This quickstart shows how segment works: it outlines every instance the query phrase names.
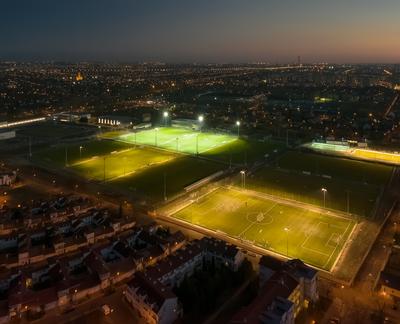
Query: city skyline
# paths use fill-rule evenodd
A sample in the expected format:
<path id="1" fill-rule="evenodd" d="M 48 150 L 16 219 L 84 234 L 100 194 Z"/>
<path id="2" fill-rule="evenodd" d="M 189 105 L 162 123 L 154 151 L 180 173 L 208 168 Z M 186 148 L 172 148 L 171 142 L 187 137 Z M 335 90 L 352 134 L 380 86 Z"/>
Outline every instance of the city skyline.
<path id="1" fill-rule="evenodd" d="M 367 0 L 336 1 L 332 3 L 310 0 L 300 2 L 291 0 L 279 1 L 202 1 L 126 1 L 122 0 L 114 2 L 88 0 L 83 3 L 78 1 L 56 2 L 45 0 L 32 2 L 22 0 L 5 4 L 0 16 L 0 28 L 4 31 L 1 35 L 0 60 L 47 60 L 132 62 L 157 61 L 172 63 L 203 63 L 207 62 L 224 63 L 254 62 L 281 63 L 297 62 L 298 55 L 304 63 L 320 62 L 341 63 L 398 63 L 400 55 L 400 22 L 396 18 L 400 5 L 399 1 L 387 0 L 378 2 Z"/>

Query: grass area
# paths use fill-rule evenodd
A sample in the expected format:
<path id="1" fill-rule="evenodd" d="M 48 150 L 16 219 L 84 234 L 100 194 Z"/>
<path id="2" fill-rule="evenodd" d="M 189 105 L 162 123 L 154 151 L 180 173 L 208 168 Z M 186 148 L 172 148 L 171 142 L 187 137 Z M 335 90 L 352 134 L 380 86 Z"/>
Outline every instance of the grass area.
<path id="1" fill-rule="evenodd" d="M 182 128 L 162 127 L 147 130 L 143 130 L 135 133 L 130 133 L 119 135 L 116 139 L 123 142 L 133 144 L 153 146 L 172 151 L 193 154 L 202 153 L 209 150 L 234 141 L 238 138 L 235 136 L 227 134 L 222 134 L 207 132 L 197 132 Z"/>
<path id="2" fill-rule="evenodd" d="M 321 188 L 327 189 L 325 197 L 325 207 L 368 217 L 372 214 L 378 198 L 389 179 L 393 170 L 390 166 L 313 154 L 291 151 L 283 155 L 277 162 L 279 168 L 267 167 L 258 170 L 246 178 L 246 188 L 282 197 L 320 206 L 324 206 L 324 195 Z M 237 184 L 241 184 L 241 180 L 238 176 Z"/>
<path id="3" fill-rule="evenodd" d="M 384 165 L 370 163 L 342 158 L 338 158 L 322 155 L 298 152 L 292 151 L 288 151 L 278 160 L 278 166 L 283 169 L 310 172 L 317 175 L 327 175 L 336 178 L 341 178 L 350 181 L 354 181 L 381 186 L 387 182 L 392 172 L 392 167 Z"/>
<path id="4" fill-rule="evenodd" d="M 159 201 L 164 199 L 164 174 L 167 182 L 166 191 L 168 198 L 182 191 L 187 186 L 227 167 L 226 164 L 197 158 L 191 156 L 178 154 L 168 151 L 142 146 L 134 148 L 133 144 L 109 140 L 96 140 L 87 142 L 72 144 L 66 147 L 56 146 L 38 152 L 33 155 L 34 160 L 55 168 L 65 168 L 65 153 L 67 149 L 68 167 L 75 171 L 83 177 L 103 181 L 104 177 L 104 163 L 105 165 L 105 177 L 108 184 L 118 189 L 127 190 L 145 197 L 153 201 Z"/>
<path id="5" fill-rule="evenodd" d="M 326 207 L 346 212 L 349 205 L 349 212 L 355 214 L 368 217 L 374 208 L 377 199 L 381 192 L 381 187 L 337 179 L 329 179 L 313 175 L 307 175 L 265 167 L 254 174 L 250 176 L 246 177 L 246 188 L 285 198 L 291 199 L 320 206 L 324 205 L 323 193 L 321 189 L 326 187 Z"/>
<path id="6" fill-rule="evenodd" d="M 134 149 L 129 149 L 109 154 L 103 157 L 100 157 L 84 160 L 69 166 L 86 178 L 98 180 L 108 180 L 120 177 L 126 176 L 131 173 L 137 172 L 141 169 L 150 167 L 162 163 L 164 163 L 176 157 L 175 154 L 164 151 L 160 151 L 149 148 L 138 148 Z"/>
<path id="7" fill-rule="evenodd" d="M 315 212 L 298 207 L 281 204 L 274 201 L 252 196 L 241 191 L 224 188 L 220 188 L 202 198 L 176 213 L 173 217 L 213 230 L 222 232 L 234 237 L 245 240 L 274 252 L 294 258 L 300 258 L 305 262 L 320 268 L 327 270 L 331 269 L 341 251 L 355 224 L 353 220 Z"/>
<path id="8" fill-rule="evenodd" d="M 373 162 L 382 162 L 396 165 L 400 164 L 400 154 L 397 152 L 388 152 L 375 150 L 356 148 L 352 148 L 346 145 L 340 145 L 314 142 L 314 143 L 305 144 L 305 146 L 317 151 L 346 156 L 356 159 L 365 160 Z"/>
<path id="9" fill-rule="evenodd" d="M 77 143 L 64 146 L 54 146 L 38 152 L 33 152 L 33 159 L 37 161 L 41 161 L 46 163 L 55 167 L 64 167 L 66 163 L 66 154 L 67 156 L 68 165 L 72 165 L 82 160 L 92 159 L 91 158 L 110 154 L 113 152 L 119 151 L 131 148 L 133 146 L 125 143 L 108 140 L 94 140 L 81 143 Z"/>
<path id="10" fill-rule="evenodd" d="M 82 133 L 93 132 L 93 130 L 87 127 L 83 126 L 79 126 L 63 124 L 49 121 L 45 122 L 41 122 L 31 125 L 21 126 L 17 131 L 17 135 L 29 136 L 32 137 L 32 141 L 36 138 L 54 138 L 74 136 L 78 135 Z"/>
<path id="11" fill-rule="evenodd" d="M 362 149 L 356 149 L 350 153 L 353 157 L 365 159 L 369 160 L 387 162 L 387 163 L 400 164 L 400 154 L 383 152 L 379 151 L 375 151 Z"/>
<path id="12" fill-rule="evenodd" d="M 168 198 L 173 196 L 182 191 L 185 187 L 210 175 L 226 168 L 226 165 L 220 163 L 203 160 L 188 156 L 182 156 L 161 164 L 156 165 L 150 168 L 144 169 L 131 175 L 108 182 L 113 186 L 120 189 L 125 189 L 145 196 L 154 201 L 161 201 L 164 197 L 164 176 L 166 181 L 166 193 Z"/>
<path id="13" fill-rule="evenodd" d="M 261 160 L 265 160 L 266 157 L 271 155 L 275 150 L 278 151 L 283 149 L 283 143 L 272 141 L 257 141 L 253 140 L 237 139 L 237 140 L 216 148 L 210 150 L 203 153 L 202 156 L 213 159 L 221 161 L 225 163 L 242 164 L 250 164 Z"/>
<path id="14" fill-rule="evenodd" d="M 227 134 L 221 134 L 209 132 L 197 132 L 182 128 L 162 127 L 162 128 L 140 131 L 136 133 L 110 133 L 106 134 L 107 138 L 113 138 L 119 141 L 132 144 L 153 146 L 172 151 L 190 154 L 196 154 L 197 152 L 204 157 L 229 164 L 250 164 L 256 161 L 263 160 L 276 150 L 281 150 L 284 146 L 282 143 L 273 141 L 260 141 L 243 139 L 239 139 L 235 136 Z"/>

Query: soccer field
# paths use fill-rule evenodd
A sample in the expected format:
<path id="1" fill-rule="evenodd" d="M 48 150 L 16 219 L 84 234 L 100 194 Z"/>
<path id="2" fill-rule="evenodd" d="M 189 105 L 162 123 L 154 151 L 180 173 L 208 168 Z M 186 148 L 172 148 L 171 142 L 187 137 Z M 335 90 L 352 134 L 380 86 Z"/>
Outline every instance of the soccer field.
<path id="1" fill-rule="evenodd" d="M 274 201 L 250 195 L 238 190 L 223 188 L 219 188 L 175 213 L 172 217 L 240 239 L 290 258 L 298 258 L 312 265 L 325 270 L 330 270 L 339 256 L 355 225 L 353 220 L 328 214 L 319 213 L 300 207 L 278 203 Z"/>
<path id="2" fill-rule="evenodd" d="M 400 164 L 400 154 L 390 153 L 377 151 L 361 149 L 356 149 L 351 152 L 351 155 L 357 158 L 359 158 L 369 160 L 378 161 L 396 164 Z"/>
<path id="3" fill-rule="evenodd" d="M 341 156 L 346 156 L 351 158 L 356 159 L 374 162 L 381 162 L 390 164 L 399 165 L 400 163 L 400 154 L 396 152 L 387 152 L 368 149 L 352 148 L 346 145 L 340 145 L 314 142 L 303 145 L 317 151 L 334 154 Z"/>
<path id="4" fill-rule="evenodd" d="M 137 132 L 120 135 L 114 139 L 127 143 L 141 145 L 153 146 L 172 151 L 193 154 L 202 153 L 237 140 L 236 136 L 225 134 L 220 134 L 208 132 L 200 132 L 192 131 L 188 129 L 167 127 L 161 127 Z"/>
<path id="5" fill-rule="evenodd" d="M 176 158 L 175 154 L 164 151 L 157 151 L 150 148 L 138 148 L 134 149 L 129 149 L 113 153 L 100 157 L 96 157 L 81 161 L 69 166 L 74 170 L 89 179 L 108 181 L 114 179 L 127 176 L 142 169 L 154 166 L 161 163 L 164 163 L 172 159 Z"/>
<path id="6" fill-rule="evenodd" d="M 275 165 L 262 167 L 246 177 L 246 188 L 289 199 L 303 202 L 341 211 L 368 217 L 373 216 L 378 200 L 390 178 L 393 171 L 393 166 L 330 156 L 296 151 L 289 151 L 277 159 Z M 241 178 L 238 174 L 236 184 L 241 185 Z M 325 195 L 321 189 L 326 188 Z"/>

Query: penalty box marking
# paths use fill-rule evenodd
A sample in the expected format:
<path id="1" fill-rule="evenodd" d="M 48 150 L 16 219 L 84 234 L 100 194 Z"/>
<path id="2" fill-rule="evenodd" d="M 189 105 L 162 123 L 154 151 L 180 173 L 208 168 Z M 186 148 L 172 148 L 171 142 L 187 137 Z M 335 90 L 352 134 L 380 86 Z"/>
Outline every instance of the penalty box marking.
<path id="1" fill-rule="evenodd" d="M 336 242 L 336 246 L 332 252 L 330 256 L 324 266 L 325 269 L 327 265 L 335 252 L 339 245 L 340 241 L 343 241 L 341 240 L 343 239 L 337 241 L 339 242 Z M 342 239 L 344 237 L 347 232 L 352 221 L 350 220 L 348 220 L 348 224 L 345 230 L 341 236 Z"/>
<path id="2" fill-rule="evenodd" d="M 303 242 L 301 246 L 302 248 L 324 256 L 329 257 L 328 262 L 337 248 L 341 240 L 337 241 L 335 246 L 332 246 L 328 244 L 334 234 L 338 235 L 339 237 L 343 237 L 343 235 L 336 233 L 338 232 L 331 233 L 331 235 L 327 241 L 326 241 L 325 245 L 331 248 L 333 248 L 333 251 L 329 254 L 313 248 L 306 246 L 309 240 L 313 234 L 313 232 L 317 231 L 321 224 L 324 224 L 330 226 L 330 224 L 325 222 L 320 222 L 316 225 L 314 225 L 313 230 L 306 238 Z M 344 233 L 347 231 L 348 227 L 347 227 Z"/>

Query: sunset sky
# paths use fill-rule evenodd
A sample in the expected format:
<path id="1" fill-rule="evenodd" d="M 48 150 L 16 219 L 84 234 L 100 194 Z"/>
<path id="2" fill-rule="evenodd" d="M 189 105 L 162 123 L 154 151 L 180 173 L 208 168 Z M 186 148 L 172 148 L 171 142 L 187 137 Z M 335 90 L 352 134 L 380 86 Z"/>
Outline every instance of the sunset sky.
<path id="1" fill-rule="evenodd" d="M 24 0 L 2 1 L 0 13 L 0 59 L 29 60 L 33 59 L 76 60 L 97 60 L 130 62 L 156 60 L 170 62 L 248 62 L 261 61 L 273 63 L 295 62 L 300 55 L 303 62 L 363 63 L 400 62 L 400 0 L 195 0 Z"/>

